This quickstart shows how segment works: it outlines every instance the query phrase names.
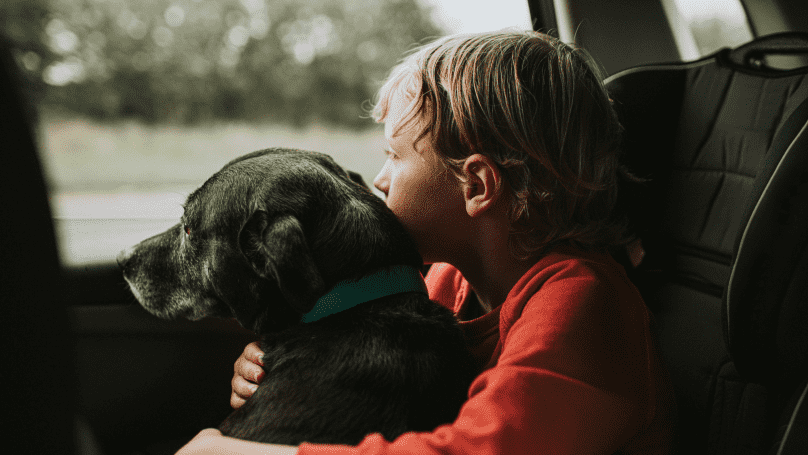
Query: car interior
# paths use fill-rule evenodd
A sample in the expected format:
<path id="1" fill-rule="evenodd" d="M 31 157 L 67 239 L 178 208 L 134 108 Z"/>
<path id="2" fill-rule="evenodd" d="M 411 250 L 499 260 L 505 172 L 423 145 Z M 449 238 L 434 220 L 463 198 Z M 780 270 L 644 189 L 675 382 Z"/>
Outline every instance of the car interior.
<path id="1" fill-rule="evenodd" d="M 700 56 L 685 55 L 677 26 L 666 12 L 672 1 L 526 0 L 535 29 L 554 33 L 587 49 L 609 74 L 605 82 L 625 130 L 624 164 L 643 181 L 625 185 L 623 205 L 644 248 L 643 261 L 635 267 L 627 257 L 621 259 L 652 312 L 659 344 L 675 387 L 678 415 L 676 454 L 808 454 L 808 157 L 808 4 L 802 0 L 740 0 L 752 37 L 746 42 L 720 48 Z M 5 145 L 0 164 L 0 233 L 0 297 L 5 313 L 0 319 L 3 342 L 3 425 L 13 453 L 128 454 L 173 452 L 203 428 L 216 426 L 228 413 L 233 362 L 255 335 L 229 320 L 165 321 L 154 318 L 136 305 L 114 261 L 81 265 L 60 265 L 47 189 L 34 136 L 33 122 L 9 42 L 3 41 L 0 122 Z"/>

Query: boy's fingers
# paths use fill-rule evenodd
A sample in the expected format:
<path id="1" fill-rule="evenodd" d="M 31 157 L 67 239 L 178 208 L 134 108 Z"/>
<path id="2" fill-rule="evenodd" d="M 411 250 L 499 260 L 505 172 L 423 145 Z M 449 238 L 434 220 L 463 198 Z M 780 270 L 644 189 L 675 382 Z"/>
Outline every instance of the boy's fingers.
<path id="1" fill-rule="evenodd" d="M 245 400 L 234 393 L 231 394 L 230 404 L 231 408 L 236 409 L 240 408 L 245 402 Z"/>
<path id="2" fill-rule="evenodd" d="M 257 389 L 257 385 L 242 378 L 237 376 L 235 376 L 231 382 L 233 392 L 237 394 L 240 398 L 245 399 L 250 398 Z"/>
<path id="3" fill-rule="evenodd" d="M 263 380 L 264 374 L 263 368 L 242 356 L 234 363 L 234 370 L 235 376 L 241 377 L 247 380 L 255 383 L 259 383 Z"/>
<path id="4" fill-rule="evenodd" d="M 261 359 L 263 355 L 260 346 L 256 341 L 247 345 L 242 353 L 234 364 L 234 373 L 231 383 L 231 393 L 230 404 L 232 408 L 237 409 L 243 405 L 246 399 L 250 397 L 257 389 L 257 384 L 263 380 L 264 376 L 263 363 Z"/>
<path id="5" fill-rule="evenodd" d="M 236 375 L 233 378 L 231 382 L 232 391 L 230 401 L 231 407 L 236 409 L 243 405 L 246 399 L 250 397 L 257 389 L 257 385 L 250 382 Z"/>
<path id="6" fill-rule="evenodd" d="M 254 363 L 259 365 L 263 365 L 262 357 L 264 353 L 261 351 L 260 346 L 258 342 L 252 342 L 245 347 L 242 357 L 244 357 Z"/>

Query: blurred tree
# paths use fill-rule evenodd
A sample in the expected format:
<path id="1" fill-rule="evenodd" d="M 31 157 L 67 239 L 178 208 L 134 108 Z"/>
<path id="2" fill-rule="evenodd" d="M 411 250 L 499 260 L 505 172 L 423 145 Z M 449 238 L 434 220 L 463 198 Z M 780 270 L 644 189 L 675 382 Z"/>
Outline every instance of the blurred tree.
<path id="1" fill-rule="evenodd" d="M 52 62 L 56 57 L 50 50 L 43 39 L 48 10 L 47 0 L 4 0 L 0 4 L 0 30 L 6 39 L 10 41 L 19 65 L 23 70 L 25 88 L 33 103 L 38 104 L 44 96 L 47 87 L 40 75 L 43 68 Z"/>
<path id="2" fill-rule="evenodd" d="M 140 2 L 117 0 L 5 0 L 0 9 L 0 30 L 12 39 L 19 62 L 30 80 L 38 103 L 44 108 L 65 110 L 103 120 L 134 118 L 149 122 L 194 123 L 213 120 L 244 120 L 304 124 L 317 121 L 352 127 L 367 126 L 362 107 L 400 56 L 416 43 L 443 34 L 429 19 L 429 12 L 416 0 L 383 0 L 363 3 L 352 0 L 155 0 Z"/>

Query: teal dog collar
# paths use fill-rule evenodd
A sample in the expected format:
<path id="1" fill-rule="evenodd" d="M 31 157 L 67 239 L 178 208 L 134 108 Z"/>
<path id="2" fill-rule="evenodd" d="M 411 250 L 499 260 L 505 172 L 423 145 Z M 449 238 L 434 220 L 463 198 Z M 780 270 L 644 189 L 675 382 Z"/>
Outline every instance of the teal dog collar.
<path id="1" fill-rule="evenodd" d="M 396 266 L 376 271 L 355 281 L 348 280 L 337 283 L 330 291 L 319 299 L 312 310 L 303 316 L 300 322 L 309 323 L 369 301 L 391 295 L 407 292 L 419 292 L 428 295 L 423 276 L 417 268 L 406 266 Z"/>

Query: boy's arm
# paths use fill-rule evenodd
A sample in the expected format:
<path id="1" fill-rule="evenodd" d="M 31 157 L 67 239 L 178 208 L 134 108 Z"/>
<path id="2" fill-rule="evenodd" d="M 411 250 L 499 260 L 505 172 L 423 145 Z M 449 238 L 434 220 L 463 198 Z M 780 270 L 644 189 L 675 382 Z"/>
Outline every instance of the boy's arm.
<path id="1" fill-rule="evenodd" d="M 281 445 L 259 443 L 241 440 L 224 436 L 217 429 L 204 429 L 177 452 L 176 455 L 188 455 L 205 454 L 228 455 L 232 454 L 249 455 L 292 455 L 297 453 L 297 447 Z"/>
<path id="2" fill-rule="evenodd" d="M 461 454 L 538 453 L 612 453 L 632 438 L 652 414 L 653 395 L 649 390 L 648 359 L 638 353 L 644 350 L 646 321 L 642 301 L 628 302 L 629 296 L 609 286 L 599 285 L 590 272 L 578 270 L 556 271 L 552 280 L 536 280 L 538 289 L 523 289 L 532 297 L 507 334 L 498 364 L 480 375 L 472 384 L 468 400 L 454 423 L 442 426 L 430 433 L 406 433 L 390 443 L 379 435 L 369 435 L 357 448 L 304 443 L 300 445 L 298 454 L 315 455 L 384 454 Z"/>
<path id="3" fill-rule="evenodd" d="M 390 443 L 378 434 L 369 436 L 357 447 L 301 443 L 298 454 L 388 454 L 473 453 L 477 454 L 554 452 L 559 453 L 610 453 L 620 447 L 642 425 L 649 400 L 647 359 L 636 350 L 643 351 L 645 322 L 641 302 L 623 309 L 623 294 L 610 288 L 596 285 L 589 279 L 581 279 L 575 270 L 557 274 L 554 280 L 542 281 L 541 290 L 526 289 L 527 294 L 534 294 L 508 333 L 498 365 L 482 374 L 471 387 L 470 398 L 453 424 L 443 426 L 430 433 L 407 433 Z M 268 453 L 277 446 L 248 443 L 238 452 L 236 444 L 217 446 L 234 451 L 221 453 Z"/>

